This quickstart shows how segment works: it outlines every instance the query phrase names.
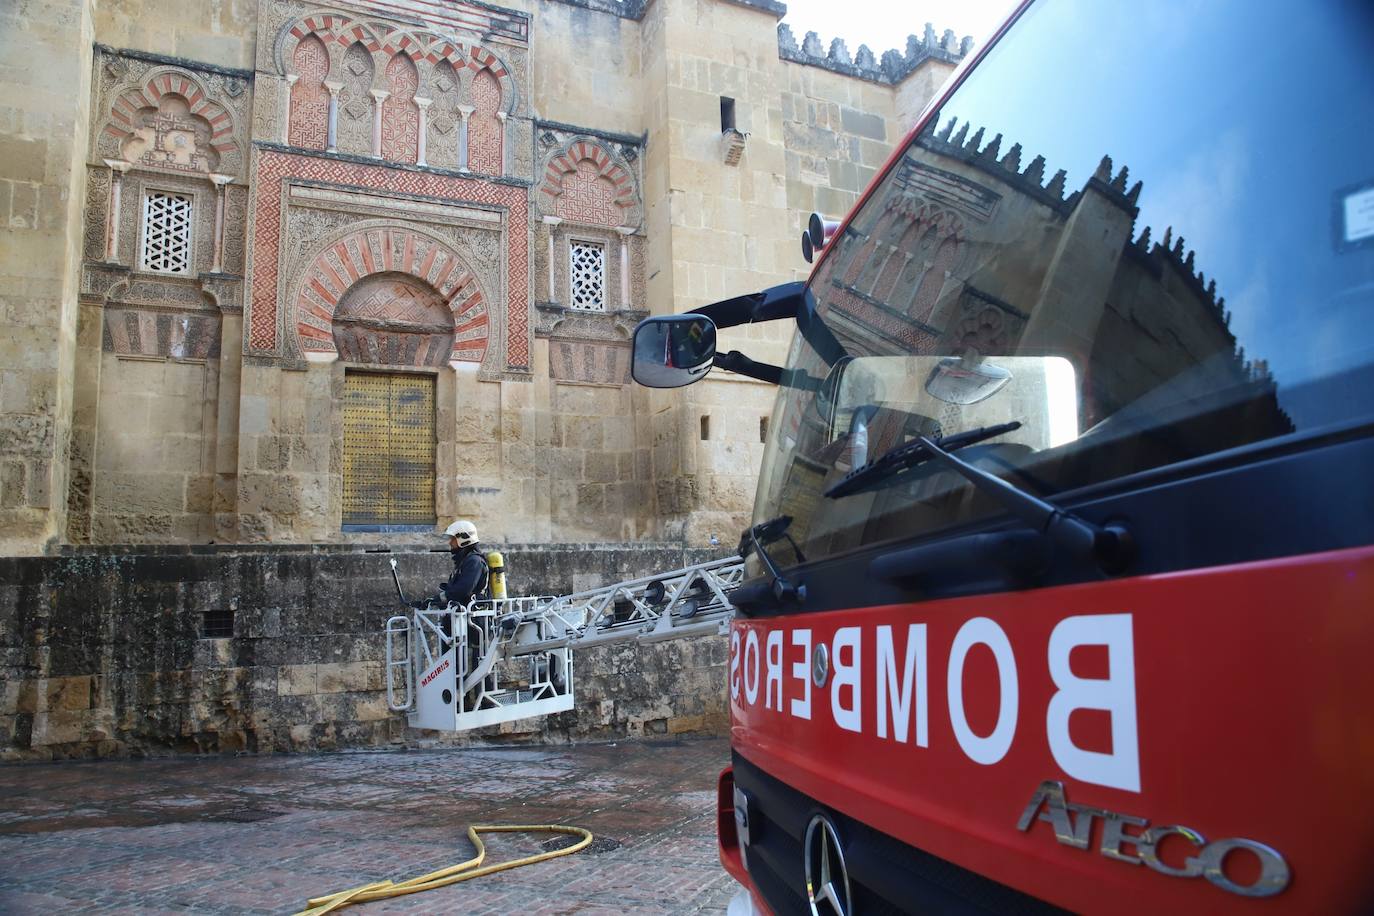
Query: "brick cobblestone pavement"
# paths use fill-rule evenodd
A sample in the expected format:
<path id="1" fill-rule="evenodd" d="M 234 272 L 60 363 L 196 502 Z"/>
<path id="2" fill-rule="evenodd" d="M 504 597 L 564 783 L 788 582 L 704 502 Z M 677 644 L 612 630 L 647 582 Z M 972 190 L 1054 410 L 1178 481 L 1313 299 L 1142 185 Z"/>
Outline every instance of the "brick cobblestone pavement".
<path id="1" fill-rule="evenodd" d="M 556 823 L 585 827 L 602 840 L 589 850 L 428 892 L 364 905 L 349 912 L 503 914 L 722 913 L 736 886 L 718 863 L 714 836 L 715 780 L 729 753 L 723 738 L 571 746 L 344 753 L 330 755 L 81 762 L 0 767 L 0 913 L 286 913 L 302 909 L 306 898 L 385 878 L 399 880 L 465 860 L 473 854 L 465 831 L 469 824 Z M 540 852 L 550 834 L 485 835 L 489 864 Z"/>

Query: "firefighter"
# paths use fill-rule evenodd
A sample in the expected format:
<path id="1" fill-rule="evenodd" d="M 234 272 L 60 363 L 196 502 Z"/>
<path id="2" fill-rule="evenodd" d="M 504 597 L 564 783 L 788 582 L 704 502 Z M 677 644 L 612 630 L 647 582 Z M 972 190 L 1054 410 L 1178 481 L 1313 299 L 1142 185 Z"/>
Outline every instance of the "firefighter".
<path id="1" fill-rule="evenodd" d="M 486 597 L 489 573 L 487 560 L 481 550 L 475 525 L 468 520 L 456 520 L 446 530 L 454 566 L 454 570 L 448 582 L 440 586 L 441 596 L 448 603 L 465 606 L 475 597 Z"/>

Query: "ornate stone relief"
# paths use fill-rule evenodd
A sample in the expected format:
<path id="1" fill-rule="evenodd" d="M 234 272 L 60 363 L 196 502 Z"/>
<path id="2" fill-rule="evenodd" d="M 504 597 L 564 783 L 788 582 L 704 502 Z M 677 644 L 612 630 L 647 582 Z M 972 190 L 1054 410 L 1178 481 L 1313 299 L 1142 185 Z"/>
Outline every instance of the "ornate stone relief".
<path id="1" fill-rule="evenodd" d="M 242 276 L 245 270 L 245 251 L 246 245 L 245 230 L 247 218 L 248 188 L 236 185 L 226 187 L 223 250 L 223 271 L 227 273 Z"/>
<path id="2" fill-rule="evenodd" d="M 343 56 L 341 83 L 338 99 L 337 128 L 337 147 L 338 151 L 369 156 L 372 152 L 372 137 L 375 101 L 371 93 L 374 76 L 373 57 L 362 42 L 353 42 Z"/>
<path id="3" fill-rule="evenodd" d="M 638 322 L 649 315 L 648 311 L 630 310 L 602 313 L 584 312 L 568 309 L 558 305 L 545 303 L 537 306 L 536 335 L 540 337 L 556 337 L 563 339 L 628 342 Z"/>
<path id="4" fill-rule="evenodd" d="M 550 376 L 557 381 L 599 385 L 624 385 L 629 383 L 630 349 L 629 344 L 614 344 L 577 341 L 555 340 L 550 343 Z"/>
<path id="5" fill-rule="evenodd" d="M 418 71 L 409 56 L 399 52 L 387 63 L 386 74 L 389 95 L 383 102 L 381 136 L 381 149 L 382 157 L 391 161 L 411 164 L 417 162 L 419 146 L 419 110 L 414 100 L 418 89 Z"/>
<path id="6" fill-rule="evenodd" d="M 96 94 L 96 110 L 100 112 L 99 130 L 94 132 L 93 160 L 123 160 L 142 167 L 195 174 L 221 173 L 241 176 L 246 162 L 246 140 L 244 126 L 250 107 L 245 77 L 214 71 L 204 71 L 123 56 L 102 47 Z"/>
<path id="7" fill-rule="evenodd" d="M 504 119 L 498 115 L 503 114 L 501 88 L 498 80 L 491 70 L 485 68 L 476 72 L 471 81 L 471 102 L 473 109 L 469 119 L 469 167 L 472 171 L 494 175 L 504 174 Z"/>
<path id="8" fill-rule="evenodd" d="M 488 299 L 463 252 L 418 227 L 395 224 L 365 225 L 326 240 L 294 284 L 295 341 L 304 355 L 330 357 L 342 352 L 370 355 L 369 362 L 381 355 L 406 356 L 396 362 L 426 366 L 450 361 L 481 362 L 486 351 L 490 324 Z M 406 324 L 388 339 L 376 323 L 379 315 Z M 340 303 L 350 303 L 343 331 L 338 327 Z M 435 329 L 435 315 L 448 317 L 447 333 Z M 452 344 L 448 352 L 437 352 L 438 336 Z M 365 319 L 373 323 L 361 329 L 349 325 Z"/>
<path id="9" fill-rule="evenodd" d="M 87 171 L 87 192 L 84 233 L 84 258 L 93 261 L 105 260 L 108 211 L 111 201 L 111 170 L 103 165 L 89 167 Z"/>
<path id="10" fill-rule="evenodd" d="M 241 309 L 243 282 L 236 277 L 244 269 L 247 187 L 243 184 L 247 144 L 247 117 L 251 105 L 250 74 L 169 62 L 100 47 L 93 106 L 98 115 L 88 168 L 88 201 L 83 252 L 88 263 L 82 273 L 81 301 L 104 305 L 104 349 L 126 356 L 196 359 L 217 358 L 220 345 L 220 311 Z M 142 256 L 145 235 L 159 231 L 156 256 L 146 265 Z M 169 206 L 177 210 L 177 220 L 171 220 Z M 144 209 L 152 213 L 145 226 Z"/>
<path id="11" fill-rule="evenodd" d="M 611 313 L 628 314 L 644 301 L 642 239 L 636 228 L 642 219 L 643 207 L 639 192 L 638 143 L 631 138 L 593 136 L 562 125 L 541 122 L 537 140 L 542 176 L 532 195 L 538 215 L 535 274 L 542 297 L 537 334 L 561 339 L 570 335 L 582 340 L 618 339 L 619 325 Z M 575 319 L 562 311 L 572 303 L 572 274 L 574 251 L 582 252 L 588 242 L 600 249 L 606 318 L 589 311 Z"/>
<path id="12" fill-rule="evenodd" d="M 453 347 L 454 323 L 448 304 L 439 292 L 419 279 L 399 272 L 391 272 L 360 279 L 345 293 L 334 313 L 332 333 L 334 345 L 341 359 L 349 362 L 438 368 L 448 363 Z"/>
<path id="13" fill-rule="evenodd" d="M 117 280 L 105 290 L 106 301 L 103 313 L 102 350 L 119 355 L 155 358 L 194 359 L 217 359 L 220 354 L 220 310 L 206 298 L 198 282 L 166 279 L 134 279 Z"/>
<path id="14" fill-rule="evenodd" d="M 457 89 L 461 82 L 458 73 L 449 61 L 442 60 L 433 68 L 427 95 L 433 100 L 428 119 L 427 162 L 431 165 L 440 168 L 456 169 L 460 167 L 459 144 L 462 135 L 463 115 L 460 95 Z"/>
<path id="15" fill-rule="evenodd" d="M 259 30 L 260 69 L 280 75 L 278 95 L 314 99 L 312 106 L 291 109 L 289 129 L 265 106 L 255 124 L 256 138 L 320 150 L 319 137 L 328 137 L 332 117 L 337 150 L 391 160 L 500 176 L 529 174 L 532 166 L 528 141 L 515 122 L 529 119 L 519 88 L 529 68 L 524 42 L 496 36 L 503 30 L 465 37 L 466 32 L 443 33 L 399 22 L 291 3 L 271 3 L 273 10 L 295 13 L 267 16 Z M 325 100 L 315 86 L 333 87 L 336 93 L 333 110 Z M 320 76 L 316 41 L 327 51 L 328 68 Z M 434 155 L 425 148 L 433 143 Z"/>
<path id="16" fill-rule="evenodd" d="M 588 135 L 567 134 L 547 129 L 541 133 L 542 158 L 541 178 L 533 198 L 540 214 L 585 224 L 609 227 L 640 227 L 643 209 L 637 165 L 626 160 L 610 141 Z"/>
<path id="17" fill-rule="evenodd" d="M 329 55 L 323 42 L 316 35 L 307 35 L 297 45 L 293 54 L 293 66 L 296 78 L 290 89 L 290 122 L 289 144 L 307 149 L 324 150 L 328 144 L 329 93 L 324 84 L 331 68 Z"/>
<path id="18" fill-rule="evenodd" d="M 470 206 L 413 201 L 341 188 L 293 187 L 286 223 L 293 254 L 284 258 L 285 296 L 294 303 L 295 338 L 302 354 L 331 358 L 336 352 L 344 360 L 402 365 L 439 365 L 452 361 L 483 362 L 492 333 L 491 305 L 503 290 L 503 217 L 500 211 Z M 435 302 L 442 304 L 448 317 L 447 329 L 437 330 L 432 315 L 423 319 L 414 307 Z M 406 308 L 389 318 L 378 311 L 383 292 L 394 305 L 406 300 Z M 401 320 L 415 327 L 383 327 L 378 320 L 389 325 Z"/>

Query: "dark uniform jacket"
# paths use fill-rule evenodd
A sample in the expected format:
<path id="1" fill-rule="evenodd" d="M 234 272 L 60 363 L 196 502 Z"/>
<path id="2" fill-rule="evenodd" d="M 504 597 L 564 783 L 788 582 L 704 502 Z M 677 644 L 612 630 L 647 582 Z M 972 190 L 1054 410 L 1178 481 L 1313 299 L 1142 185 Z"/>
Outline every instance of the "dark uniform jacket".
<path id="1" fill-rule="evenodd" d="M 441 586 L 440 604 L 447 602 L 459 605 L 465 605 L 474 597 L 484 597 L 487 589 L 488 567 L 480 545 L 475 543 L 452 551 L 454 570 L 448 582 Z"/>

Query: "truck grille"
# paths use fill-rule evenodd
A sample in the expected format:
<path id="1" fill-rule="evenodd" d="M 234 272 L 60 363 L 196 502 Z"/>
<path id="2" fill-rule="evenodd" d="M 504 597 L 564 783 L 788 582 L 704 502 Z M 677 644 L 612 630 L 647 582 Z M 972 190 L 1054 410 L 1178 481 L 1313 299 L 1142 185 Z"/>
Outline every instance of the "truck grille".
<path id="1" fill-rule="evenodd" d="M 813 815 L 823 810 L 832 820 L 842 838 L 851 887 L 853 911 L 858 916 L 913 913 L 934 914 L 1060 914 L 1066 911 L 895 839 L 827 807 L 769 775 L 737 753 L 733 755 L 734 782 L 751 796 L 750 841 L 747 851 L 747 866 L 760 894 L 778 916 L 810 913 L 805 894 L 805 873 L 802 845 L 806 827 Z"/>

